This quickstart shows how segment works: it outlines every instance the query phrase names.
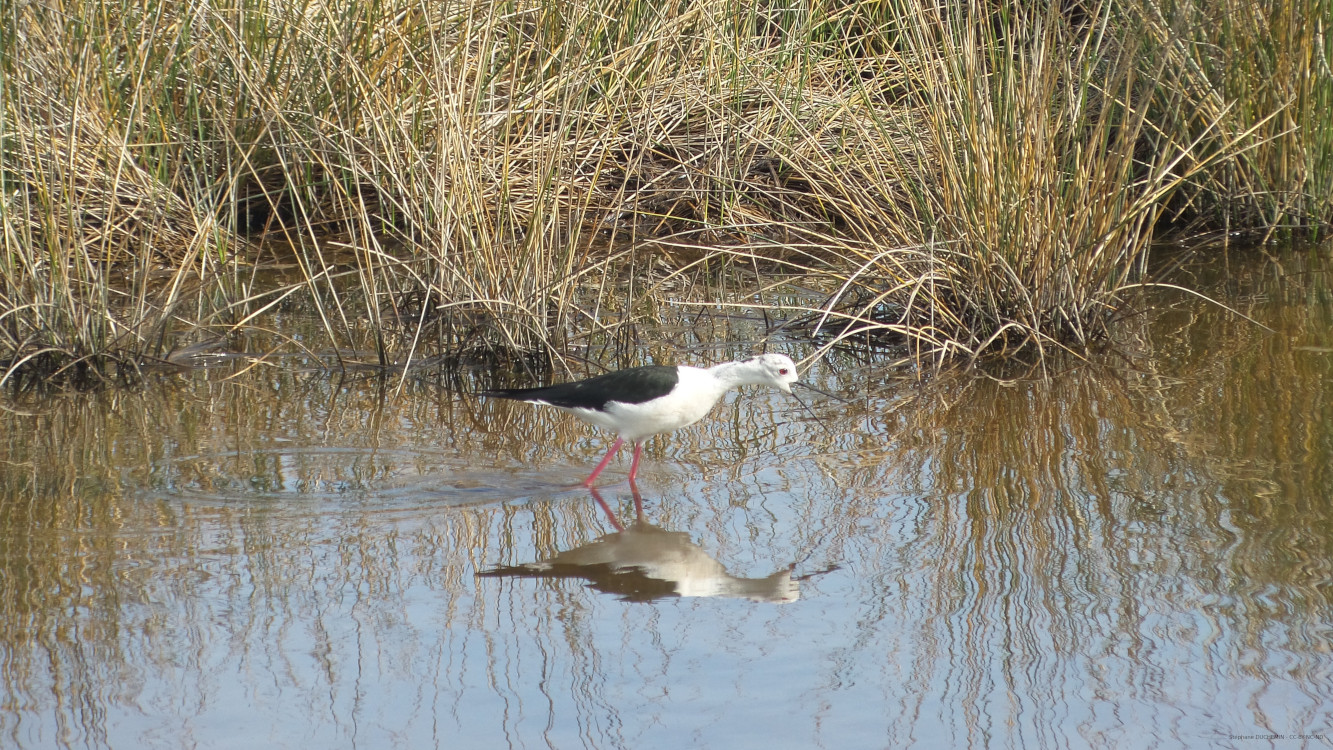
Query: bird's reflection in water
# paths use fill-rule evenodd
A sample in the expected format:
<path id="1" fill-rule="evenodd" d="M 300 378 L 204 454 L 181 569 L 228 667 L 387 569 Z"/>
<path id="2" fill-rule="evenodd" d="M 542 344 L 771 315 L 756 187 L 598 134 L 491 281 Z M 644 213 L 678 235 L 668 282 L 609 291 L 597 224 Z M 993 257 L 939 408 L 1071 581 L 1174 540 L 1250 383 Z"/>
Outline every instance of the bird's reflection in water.
<path id="1" fill-rule="evenodd" d="M 591 490 L 593 497 L 604 510 L 617 530 L 584 545 L 558 553 L 548 560 L 481 571 L 478 575 L 489 577 L 562 578 L 583 578 L 596 590 L 617 595 L 625 601 L 650 601 L 670 597 L 710 597 L 741 598 L 759 602 L 786 603 L 799 599 L 799 582 L 792 577 L 792 567 L 785 567 L 764 578 L 745 578 L 732 575 L 684 532 L 670 531 L 643 520 L 642 499 L 632 483 L 637 518 L 627 527 L 621 525 L 596 489 Z"/>

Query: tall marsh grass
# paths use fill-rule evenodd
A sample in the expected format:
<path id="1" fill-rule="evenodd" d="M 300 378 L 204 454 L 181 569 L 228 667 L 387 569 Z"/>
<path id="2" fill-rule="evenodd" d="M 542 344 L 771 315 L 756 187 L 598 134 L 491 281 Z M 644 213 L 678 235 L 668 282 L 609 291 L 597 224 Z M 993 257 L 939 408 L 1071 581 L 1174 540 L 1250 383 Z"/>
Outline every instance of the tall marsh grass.
<path id="1" fill-rule="evenodd" d="M 1147 247 L 1168 228 L 1243 229 L 1330 222 L 1330 86 L 1327 0 L 1286 0 L 1269 13 L 1238 2 L 1219 24 L 1215 3 L 1052 3 L 658 2 L 239 0 L 229 3 L 9 1 L 0 6 L 0 229 L 0 377 L 125 373 L 204 333 L 227 336 L 292 294 L 307 299 L 324 321 L 330 351 L 369 342 L 385 366 L 442 351 L 468 355 L 559 354 L 584 337 L 613 337 L 660 302 L 714 302 L 731 292 L 760 293 L 794 272 L 830 294 L 811 320 L 827 343 L 909 343 L 915 355 L 940 358 L 1083 342 L 1099 336 L 1129 286 L 1144 281 Z M 300 268 L 300 283 L 265 288 L 254 271 L 273 260 Z"/>
<path id="2" fill-rule="evenodd" d="M 918 113 L 921 134 L 906 151 L 888 155 L 896 178 L 914 185 L 914 214 L 922 219 L 915 249 L 890 248 L 855 269 L 819 320 L 819 327 L 842 322 L 831 344 L 850 337 L 905 337 L 925 352 L 938 356 L 1036 349 L 1098 339 L 1127 289 L 1144 279 L 1150 245 L 1173 196 L 1213 179 L 1207 170 L 1241 155 L 1256 137 L 1255 131 L 1235 132 L 1224 112 L 1194 116 L 1193 132 L 1163 132 L 1153 114 L 1178 106 L 1171 98 L 1190 83 L 1179 70 L 1151 63 L 1157 50 L 1146 37 L 1116 33 L 1127 26 L 1145 22 L 1120 2 L 1055 4 L 997 8 L 941 5 L 921 8 L 904 18 L 893 55 L 904 74 L 903 105 Z"/>
<path id="3" fill-rule="evenodd" d="M 1326 0 L 1296 0 L 1270 3 L 1224 0 L 1215 3 L 1147 3 L 1136 20 L 1149 42 L 1144 48 L 1148 64 L 1161 69 L 1174 83 L 1151 117 L 1160 137 L 1195 143 L 1191 159 L 1215 157 L 1228 135 L 1247 133 L 1243 144 L 1172 196 L 1172 208 L 1186 219 L 1237 230 L 1326 229 L 1333 214 L 1333 41 L 1333 4 Z"/>

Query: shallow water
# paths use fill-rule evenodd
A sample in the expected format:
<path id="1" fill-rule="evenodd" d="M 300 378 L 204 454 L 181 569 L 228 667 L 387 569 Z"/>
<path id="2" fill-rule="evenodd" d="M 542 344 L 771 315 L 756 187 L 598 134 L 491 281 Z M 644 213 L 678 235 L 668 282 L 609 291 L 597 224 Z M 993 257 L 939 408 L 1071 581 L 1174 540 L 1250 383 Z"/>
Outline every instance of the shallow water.
<path id="1" fill-rule="evenodd" d="M 8 404 L 0 419 L 0 747 L 476 748 L 1325 747 L 1333 744 L 1333 265 L 1327 250 L 1239 261 L 1199 269 L 1204 287 L 1273 332 L 1190 296 L 1160 289 L 1107 352 L 1033 371 L 947 373 L 925 378 L 835 354 L 808 373 L 811 383 L 847 396 L 849 403 L 815 400 L 818 423 L 782 394 L 754 389 L 731 395 L 706 422 L 650 444 L 640 475 L 641 518 L 621 460 L 608 469 L 598 496 L 576 487 L 606 447 L 593 430 L 529 405 L 486 402 L 415 376 L 405 383 L 276 367 L 214 368 L 168 377 L 143 390 Z M 697 349 L 679 356 L 697 363 L 741 352 Z"/>

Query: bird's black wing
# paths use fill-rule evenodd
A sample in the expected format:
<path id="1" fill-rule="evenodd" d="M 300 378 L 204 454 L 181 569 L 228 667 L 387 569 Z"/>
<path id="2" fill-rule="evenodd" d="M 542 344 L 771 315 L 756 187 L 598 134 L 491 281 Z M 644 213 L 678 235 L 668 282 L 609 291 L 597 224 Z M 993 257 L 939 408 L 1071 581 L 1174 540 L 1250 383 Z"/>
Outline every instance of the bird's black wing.
<path id="1" fill-rule="evenodd" d="M 583 408 L 603 410 L 608 402 L 641 403 L 666 395 L 674 388 L 679 379 L 677 368 L 673 366 L 649 365 L 609 373 L 580 381 L 535 388 L 501 389 L 482 392 L 478 395 L 526 401 L 538 401 L 554 406 L 569 408 Z"/>

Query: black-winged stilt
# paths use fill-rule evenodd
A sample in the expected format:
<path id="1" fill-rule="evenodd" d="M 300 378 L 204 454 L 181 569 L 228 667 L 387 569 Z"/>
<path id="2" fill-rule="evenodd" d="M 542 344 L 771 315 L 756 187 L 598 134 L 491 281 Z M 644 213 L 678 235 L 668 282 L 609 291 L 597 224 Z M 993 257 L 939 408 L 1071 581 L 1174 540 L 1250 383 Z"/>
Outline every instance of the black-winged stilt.
<path id="1" fill-rule="evenodd" d="M 800 579 L 793 577 L 794 565 L 783 567 L 764 578 L 749 578 L 733 575 L 702 547 L 694 543 L 688 533 L 668 530 L 647 522 L 640 511 L 635 522 L 626 528 L 611 518 L 616 530 L 586 544 L 560 552 L 542 561 L 494 568 L 477 572 L 478 577 L 507 577 L 557 579 L 580 578 L 587 580 L 594 589 L 619 595 L 625 601 L 651 601 L 669 597 L 707 597 L 742 598 L 757 602 L 788 603 L 800 598 Z M 597 490 L 589 488 L 595 499 L 606 508 Z M 635 493 L 636 507 L 641 508 L 641 498 Z"/>
<path id="2" fill-rule="evenodd" d="M 635 479 L 644 441 L 650 436 L 684 427 L 702 419 L 728 390 L 745 385 L 769 385 L 790 394 L 792 384 L 814 389 L 799 382 L 795 364 L 788 356 L 771 353 L 705 368 L 680 365 L 676 366 L 649 365 L 609 373 L 579 381 L 542 387 L 484 391 L 480 395 L 553 406 L 586 422 L 616 432 L 617 436 L 606 455 L 583 483 L 589 488 L 627 440 L 635 446 L 629 476 L 631 483 Z"/>

